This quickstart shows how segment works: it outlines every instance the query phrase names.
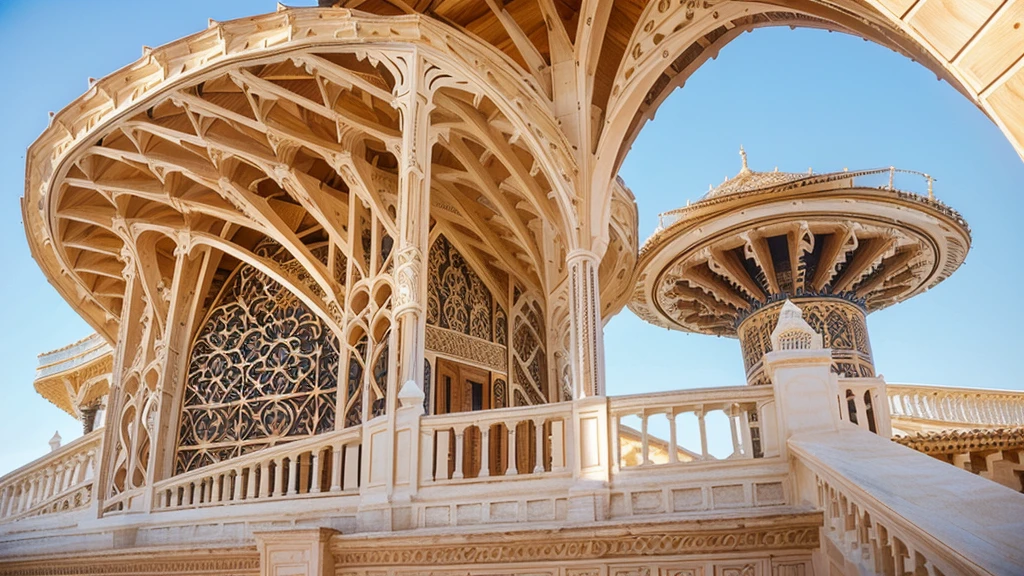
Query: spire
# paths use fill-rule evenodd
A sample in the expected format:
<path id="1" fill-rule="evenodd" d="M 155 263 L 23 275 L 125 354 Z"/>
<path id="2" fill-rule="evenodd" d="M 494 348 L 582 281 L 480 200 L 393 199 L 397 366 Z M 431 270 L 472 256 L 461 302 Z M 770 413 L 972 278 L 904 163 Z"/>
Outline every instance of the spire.
<path id="1" fill-rule="evenodd" d="M 51 451 L 55 451 L 60 448 L 62 439 L 57 430 L 55 433 L 51 439 L 50 438 L 49 444 Z"/>
<path id="2" fill-rule="evenodd" d="M 749 173 L 750 171 L 748 165 L 747 156 L 743 146 L 741 144 L 739 151 L 741 158 L 742 164 L 740 173 Z"/>

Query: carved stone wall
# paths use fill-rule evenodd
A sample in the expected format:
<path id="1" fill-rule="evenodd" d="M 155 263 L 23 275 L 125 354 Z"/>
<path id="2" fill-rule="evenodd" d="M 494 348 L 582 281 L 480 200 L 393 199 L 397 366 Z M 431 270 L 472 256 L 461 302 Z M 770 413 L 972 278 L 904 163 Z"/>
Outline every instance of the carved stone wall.
<path id="1" fill-rule="evenodd" d="M 823 347 L 832 349 L 833 371 L 843 377 L 871 377 L 875 375 L 864 310 L 855 303 L 839 298 L 793 298 L 794 303 L 803 311 L 803 318 L 822 338 Z M 757 385 L 770 383 L 763 366 L 763 356 L 772 350 L 770 335 L 778 322 L 782 302 L 765 307 L 753 313 L 738 326 L 737 333 L 741 345 L 748 384 Z"/>

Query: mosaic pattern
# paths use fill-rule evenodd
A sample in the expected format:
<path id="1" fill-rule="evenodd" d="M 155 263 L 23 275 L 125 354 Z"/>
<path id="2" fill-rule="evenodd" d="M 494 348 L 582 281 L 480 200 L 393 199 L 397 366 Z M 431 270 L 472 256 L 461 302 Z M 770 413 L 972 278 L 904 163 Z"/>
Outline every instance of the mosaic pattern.
<path id="1" fill-rule="evenodd" d="M 230 281 L 197 337 L 191 353 L 181 415 L 175 471 L 181 473 L 279 443 L 333 430 L 335 419 L 335 398 L 338 380 L 338 341 L 309 308 L 283 287 L 251 266 L 243 264 Z"/>

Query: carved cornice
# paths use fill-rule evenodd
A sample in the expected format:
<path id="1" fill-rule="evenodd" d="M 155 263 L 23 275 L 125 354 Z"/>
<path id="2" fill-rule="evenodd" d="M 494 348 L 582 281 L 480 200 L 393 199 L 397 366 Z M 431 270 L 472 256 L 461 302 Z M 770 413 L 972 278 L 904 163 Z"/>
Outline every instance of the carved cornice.
<path id="1" fill-rule="evenodd" d="M 235 549 L 192 551 L 185 552 L 177 551 L 165 553 L 155 550 L 126 553 L 112 552 L 59 558 L 51 557 L 20 560 L 0 564 L 0 576 L 26 576 L 145 575 L 229 575 L 233 576 L 256 575 L 260 573 L 258 553 L 254 547 L 250 549 Z"/>
<path id="2" fill-rule="evenodd" d="M 562 530 L 539 530 L 515 534 L 503 533 L 469 534 L 462 536 L 405 537 L 378 540 L 334 538 L 331 545 L 336 561 L 342 566 L 433 566 L 521 562 L 564 561 L 692 554 L 809 550 L 818 548 L 822 517 L 820 513 L 805 513 L 796 515 L 779 515 L 739 520 L 695 521 L 611 528 L 577 528 Z"/>
<path id="3" fill-rule="evenodd" d="M 461 358 L 486 367 L 491 370 L 504 373 L 508 373 L 507 351 L 506 347 L 461 333 L 433 326 L 426 326 L 425 349 L 456 358 Z"/>

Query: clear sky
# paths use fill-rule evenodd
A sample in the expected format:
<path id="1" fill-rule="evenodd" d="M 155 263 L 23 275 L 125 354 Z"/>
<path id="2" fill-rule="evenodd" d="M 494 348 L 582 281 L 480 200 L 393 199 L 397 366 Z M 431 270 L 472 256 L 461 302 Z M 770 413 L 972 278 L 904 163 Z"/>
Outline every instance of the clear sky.
<path id="1" fill-rule="evenodd" d="M 744 144 L 753 170 L 826 171 L 894 166 L 928 172 L 937 177 L 936 196 L 959 210 L 972 226 L 975 242 L 963 268 L 934 290 L 870 316 L 868 323 L 877 369 L 890 381 L 1011 389 L 1024 389 L 1014 358 L 1024 347 L 1024 337 L 1017 328 L 1024 319 L 1011 294 L 1023 281 L 1017 251 L 1024 165 L 997 128 L 971 103 L 924 68 L 891 51 L 856 38 L 819 31 L 780 28 L 744 34 L 703 67 L 662 105 L 655 120 L 646 126 L 619 172 L 638 198 L 641 242 L 655 229 L 658 213 L 685 204 L 739 169 L 738 147 Z M 224 20 L 275 10 L 275 2 L 261 0 L 149 2 L 52 0 L 48 2 L 0 1 L 0 51 L 8 62 L 0 99 L 0 242 L 4 267 L 0 277 L 0 357 L 4 395 L 0 410 L 0 474 L 46 453 L 48 440 L 57 429 L 66 442 L 80 435 L 80 424 L 39 397 L 31 387 L 37 354 L 76 341 L 92 332 L 50 287 L 28 252 L 20 212 L 26 148 L 46 126 L 48 111 L 57 111 L 87 89 L 87 77 L 101 77 L 139 58 L 142 45 L 156 46 L 205 28 L 209 18 Z M 647 325 L 625 310 L 605 327 L 608 394 L 743 384 L 744 380 L 737 341 L 672 332 Z"/>

